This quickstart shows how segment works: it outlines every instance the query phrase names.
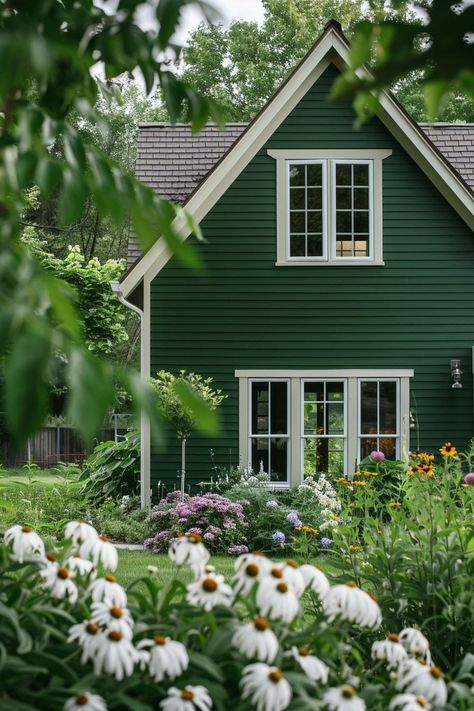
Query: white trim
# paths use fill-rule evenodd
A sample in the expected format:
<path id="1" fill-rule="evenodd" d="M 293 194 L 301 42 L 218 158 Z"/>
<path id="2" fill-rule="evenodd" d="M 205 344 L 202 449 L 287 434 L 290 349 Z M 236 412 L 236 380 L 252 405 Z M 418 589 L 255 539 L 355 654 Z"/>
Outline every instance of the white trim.
<path id="1" fill-rule="evenodd" d="M 271 149 L 267 150 L 267 154 L 271 157 L 278 160 L 286 160 L 308 162 L 312 160 L 323 160 L 327 159 L 346 160 L 356 160 L 375 159 L 382 160 L 392 155 L 392 149 L 371 149 Z"/>
<path id="2" fill-rule="evenodd" d="M 338 31 L 331 24 L 289 79 L 274 96 L 216 168 L 210 173 L 187 203 L 186 208 L 199 223 L 205 216 L 315 82 L 332 61 L 339 65 L 347 66 L 349 58 L 349 47 Z M 470 227 L 474 229 L 474 201 L 471 193 L 455 172 L 440 156 L 419 128 L 409 119 L 390 95 L 384 92 L 379 99 L 380 109 L 378 116 L 385 125 Z M 164 239 L 157 239 L 156 243 L 125 277 L 120 286 L 125 297 L 136 288 L 146 274 L 151 281 L 167 262 L 171 255 L 164 245 Z M 183 240 L 189 236 L 190 230 L 182 219 L 176 218 L 175 226 Z M 370 76 L 369 70 L 360 70 L 360 76 Z"/>
<path id="3" fill-rule="evenodd" d="M 143 460 L 141 471 L 142 479 L 140 484 L 142 505 L 149 509 L 151 505 L 151 442 L 150 423 L 148 417 L 142 414 L 141 423 L 141 436 L 143 440 L 143 445 L 141 449 Z M 143 354 L 142 378 L 147 378 L 151 376 L 151 350 L 150 325 L 151 303 L 150 295 L 151 285 L 150 280 L 145 279 L 143 287 L 144 291 L 143 295 L 144 299 L 143 318 L 142 322 Z"/>
<path id="4" fill-rule="evenodd" d="M 239 433 L 240 453 L 239 460 L 243 466 L 251 466 L 250 434 L 251 408 L 251 383 L 255 381 L 268 382 L 278 380 L 287 382 L 289 395 L 288 404 L 288 427 L 289 437 L 288 454 L 289 482 L 272 482 L 271 486 L 276 487 L 296 486 L 303 480 L 304 440 L 309 437 L 304 434 L 303 393 L 304 383 L 314 381 L 342 381 L 344 385 L 344 436 L 337 437 L 344 440 L 344 474 L 352 474 L 360 459 L 360 381 L 394 381 L 397 385 L 397 434 L 393 436 L 397 441 L 397 456 L 408 462 L 409 440 L 409 425 L 410 379 L 414 374 L 414 369 L 365 369 L 288 370 L 236 370 L 235 375 L 239 380 Z"/>
<path id="5" fill-rule="evenodd" d="M 347 369 L 341 368 L 339 369 L 276 369 L 255 369 L 251 370 L 243 369 L 234 370 L 235 377 L 239 378 L 243 377 L 269 379 L 298 377 L 308 379 L 322 379 L 358 377 L 365 378 L 363 377 L 378 379 L 404 377 L 414 377 L 414 369 L 387 369 L 365 368 Z"/>

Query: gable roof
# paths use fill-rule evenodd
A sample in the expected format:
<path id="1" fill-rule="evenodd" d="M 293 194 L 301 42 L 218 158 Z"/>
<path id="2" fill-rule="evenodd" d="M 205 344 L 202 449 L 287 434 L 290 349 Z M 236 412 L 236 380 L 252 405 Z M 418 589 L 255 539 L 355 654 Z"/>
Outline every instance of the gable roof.
<path id="1" fill-rule="evenodd" d="M 350 47 L 337 22 L 331 21 L 326 26 L 325 31 L 269 101 L 249 125 L 243 126 L 240 135 L 231 145 L 222 156 L 185 200 L 186 207 L 197 222 L 201 221 L 276 129 L 331 63 L 343 69 L 347 64 Z M 470 227 L 474 227 L 474 200 L 471 188 L 425 133 L 391 94 L 384 92 L 379 99 L 378 117 L 422 169 Z M 121 283 L 121 290 L 125 296 L 131 293 L 144 278 L 151 281 L 172 256 L 161 238 L 152 247 L 125 275 Z M 190 229 L 183 218 L 176 218 L 174 226 L 183 241 L 190 235 Z M 368 69 L 362 69 L 361 75 L 369 75 Z"/>

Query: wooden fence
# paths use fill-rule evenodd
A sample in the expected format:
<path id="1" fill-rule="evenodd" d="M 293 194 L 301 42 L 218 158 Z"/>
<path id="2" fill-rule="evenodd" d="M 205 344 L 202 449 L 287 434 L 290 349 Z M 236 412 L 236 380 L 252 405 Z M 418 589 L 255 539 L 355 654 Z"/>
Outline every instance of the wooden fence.
<path id="1" fill-rule="evenodd" d="M 18 449 L 9 439 L 0 443 L 0 463 L 6 468 L 16 468 L 28 464 L 35 464 L 43 468 L 52 467 L 60 462 L 81 464 L 89 455 L 90 451 L 84 445 L 78 433 L 74 428 L 62 425 L 41 428 Z M 100 432 L 96 442 L 111 440 L 118 442 L 128 430 L 127 424 L 131 424 L 131 416 L 127 414 L 113 414 L 110 422 Z"/>

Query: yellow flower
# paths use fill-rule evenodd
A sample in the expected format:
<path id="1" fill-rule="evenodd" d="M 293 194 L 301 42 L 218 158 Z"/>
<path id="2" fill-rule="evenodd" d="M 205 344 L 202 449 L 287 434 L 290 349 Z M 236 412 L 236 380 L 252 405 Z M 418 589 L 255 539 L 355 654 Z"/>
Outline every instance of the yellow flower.
<path id="1" fill-rule="evenodd" d="M 397 508 L 401 507 L 401 503 L 393 501 L 389 502 L 388 506 L 392 508 Z"/>
<path id="2" fill-rule="evenodd" d="M 354 551 L 354 552 L 362 550 L 360 546 L 350 544 L 348 547 L 350 551 Z"/>
<path id="3" fill-rule="evenodd" d="M 420 451 L 414 451 L 410 453 L 410 455 L 413 459 L 420 459 L 428 464 L 434 460 L 434 456 L 433 454 Z"/>
<path id="4" fill-rule="evenodd" d="M 339 477 L 332 480 L 336 483 L 345 484 L 349 484 L 350 482 L 344 477 Z"/>
<path id="5" fill-rule="evenodd" d="M 440 452 L 443 456 L 448 457 L 457 457 L 458 455 L 457 451 L 454 445 L 451 444 L 451 442 L 446 442 L 440 450 Z"/>
<path id="6" fill-rule="evenodd" d="M 357 486 L 366 486 L 367 484 L 367 482 L 365 481 L 354 481 L 350 483 Z"/>

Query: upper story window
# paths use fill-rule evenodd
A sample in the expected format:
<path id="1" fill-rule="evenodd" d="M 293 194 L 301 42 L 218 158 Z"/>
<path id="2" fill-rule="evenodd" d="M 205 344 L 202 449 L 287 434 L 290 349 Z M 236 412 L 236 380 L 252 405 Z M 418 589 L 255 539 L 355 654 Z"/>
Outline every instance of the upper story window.
<path id="1" fill-rule="evenodd" d="M 268 154 L 277 160 L 277 266 L 306 265 L 383 264 L 382 227 L 382 160 L 391 154 L 391 150 L 331 150 L 269 150 Z"/>

